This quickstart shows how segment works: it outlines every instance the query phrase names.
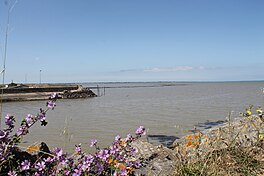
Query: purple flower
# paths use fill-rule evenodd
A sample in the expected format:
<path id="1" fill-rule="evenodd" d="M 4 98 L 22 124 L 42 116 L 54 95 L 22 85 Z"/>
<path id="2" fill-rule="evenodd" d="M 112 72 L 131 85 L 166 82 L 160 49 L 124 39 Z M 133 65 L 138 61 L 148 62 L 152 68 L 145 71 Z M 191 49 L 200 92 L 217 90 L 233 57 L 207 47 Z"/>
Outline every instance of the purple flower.
<path id="1" fill-rule="evenodd" d="M 81 144 L 79 144 L 79 145 L 75 147 L 75 152 L 79 154 L 81 153 Z"/>
<path id="2" fill-rule="evenodd" d="M 66 176 L 70 175 L 70 171 L 69 170 L 65 170 L 67 171 L 64 171 L 64 175 Z"/>
<path id="3" fill-rule="evenodd" d="M 99 176 L 104 169 L 104 166 L 102 164 L 98 163 L 94 166 L 97 168 L 97 169 Z"/>
<path id="4" fill-rule="evenodd" d="M 49 100 L 46 105 L 48 108 L 53 110 L 54 109 L 56 105 L 54 101 L 50 100 Z"/>
<path id="5" fill-rule="evenodd" d="M 114 154 L 112 155 L 116 154 L 119 150 L 119 148 L 115 145 L 109 147 L 110 154 Z"/>
<path id="6" fill-rule="evenodd" d="M 87 155 L 83 158 L 85 159 L 85 163 L 90 164 L 94 161 L 94 156 L 93 156 L 89 154 L 90 155 Z"/>
<path id="7" fill-rule="evenodd" d="M 133 167 L 134 165 L 134 163 L 132 162 L 128 162 L 127 165 L 127 167 Z"/>
<path id="8" fill-rule="evenodd" d="M 118 134 L 115 138 L 115 141 L 119 141 L 121 138 Z"/>
<path id="9" fill-rule="evenodd" d="M 74 174 L 73 172 L 72 176 L 81 176 L 82 172 L 80 163 L 75 170 L 74 168 Z"/>
<path id="10" fill-rule="evenodd" d="M 132 147 L 131 146 L 129 154 L 132 155 L 138 152 L 138 150 L 136 148 Z"/>
<path id="11" fill-rule="evenodd" d="M 23 171 L 24 170 L 28 170 L 30 167 L 30 162 L 27 160 L 26 160 L 22 162 L 21 165 L 21 170 Z"/>
<path id="12" fill-rule="evenodd" d="M 127 175 L 127 170 L 125 169 L 121 169 L 120 172 L 120 176 L 127 176 L 128 174 Z"/>
<path id="13" fill-rule="evenodd" d="M 33 116 L 30 114 L 29 113 L 25 119 L 28 125 L 31 126 L 33 121 Z"/>
<path id="14" fill-rule="evenodd" d="M 120 161 L 124 161 L 125 160 L 124 155 L 123 155 L 119 153 L 119 155 L 115 158 Z"/>
<path id="15" fill-rule="evenodd" d="M 86 160 L 82 165 L 81 167 L 82 171 L 86 172 L 84 171 L 90 171 L 91 168 L 90 168 L 92 161 Z"/>
<path id="16" fill-rule="evenodd" d="M 35 167 L 36 169 L 41 172 L 42 171 L 45 169 L 45 162 L 43 161 L 39 162 L 35 165 Z"/>
<path id="17" fill-rule="evenodd" d="M 26 135 L 28 132 L 28 127 L 24 125 L 23 125 L 17 130 L 17 134 L 18 136 L 22 135 Z"/>
<path id="18" fill-rule="evenodd" d="M 118 134 L 115 138 L 114 142 L 112 143 L 116 145 L 120 143 L 121 138 Z"/>
<path id="19" fill-rule="evenodd" d="M 134 163 L 134 167 L 138 169 L 139 167 L 140 169 L 141 164 L 139 160 L 136 160 Z"/>
<path id="20" fill-rule="evenodd" d="M 66 159 L 62 159 L 60 163 L 60 165 L 63 165 L 64 167 L 68 167 L 68 164 L 69 160 L 65 158 Z"/>
<path id="21" fill-rule="evenodd" d="M 132 138 L 131 133 L 130 135 L 129 133 L 125 139 L 126 143 L 127 142 L 131 140 L 132 140 Z"/>
<path id="22" fill-rule="evenodd" d="M 38 120 L 43 121 L 47 118 L 44 116 L 46 115 L 45 111 L 41 108 L 40 109 L 40 113 L 38 115 Z"/>
<path id="23" fill-rule="evenodd" d="M 91 139 L 91 143 L 90 147 L 96 146 L 97 142 L 97 140 L 95 139 Z"/>
<path id="24" fill-rule="evenodd" d="M 140 135 L 138 136 L 143 135 L 145 134 L 145 128 L 142 126 L 141 126 L 136 130 L 135 134 L 136 132 L 136 135 Z"/>
<path id="25" fill-rule="evenodd" d="M 21 126 L 18 130 L 17 128 L 17 135 L 19 136 L 23 134 L 23 130 Z"/>
<path id="26" fill-rule="evenodd" d="M 5 116 L 5 124 L 10 127 L 11 127 L 11 128 L 15 126 L 13 125 L 15 121 L 15 120 L 14 116 L 12 116 L 8 114 Z"/>
<path id="27" fill-rule="evenodd" d="M 62 149 L 58 148 L 55 148 L 54 152 L 55 154 L 58 158 L 62 156 L 63 154 L 63 153 Z"/>
<path id="28" fill-rule="evenodd" d="M 6 137 L 6 132 L 5 132 L 1 130 L 0 131 L 0 139 L 2 139 Z"/>
<path id="29" fill-rule="evenodd" d="M 107 159 L 110 155 L 108 150 L 106 149 L 104 150 L 100 150 L 98 154 L 96 156 L 101 159 L 105 161 L 107 160 Z"/>
<path id="30" fill-rule="evenodd" d="M 54 159 L 50 157 L 46 158 L 44 158 L 45 163 L 50 163 L 54 161 Z"/>
<path id="31" fill-rule="evenodd" d="M 8 176 L 17 176 L 16 172 L 14 171 L 9 171 L 8 174 Z"/>

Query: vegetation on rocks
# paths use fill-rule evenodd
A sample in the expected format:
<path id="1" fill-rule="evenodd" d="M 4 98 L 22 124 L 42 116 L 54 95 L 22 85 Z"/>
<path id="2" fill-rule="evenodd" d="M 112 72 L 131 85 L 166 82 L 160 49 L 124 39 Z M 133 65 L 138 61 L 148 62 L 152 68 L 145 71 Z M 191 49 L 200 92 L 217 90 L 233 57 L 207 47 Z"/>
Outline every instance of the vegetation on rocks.
<path id="1" fill-rule="evenodd" d="M 248 107 L 245 113 L 240 114 L 242 117 L 234 119 L 234 121 L 229 120 L 227 123 L 222 126 L 205 131 L 198 131 L 193 134 L 190 134 L 179 140 L 175 148 L 179 161 L 174 173 L 174 175 L 233 175 L 260 175 L 264 173 L 264 143 L 263 136 L 264 132 L 263 111 L 261 107 L 254 110 L 253 106 Z M 255 110 L 256 114 L 252 114 Z"/>

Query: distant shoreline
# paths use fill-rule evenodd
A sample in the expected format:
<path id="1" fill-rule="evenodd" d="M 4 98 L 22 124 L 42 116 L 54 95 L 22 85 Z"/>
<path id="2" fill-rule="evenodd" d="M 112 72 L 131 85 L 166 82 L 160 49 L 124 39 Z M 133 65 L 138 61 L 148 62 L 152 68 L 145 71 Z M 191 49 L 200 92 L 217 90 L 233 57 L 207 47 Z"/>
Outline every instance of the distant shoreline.
<path id="1" fill-rule="evenodd" d="M 48 84 L 52 85 L 57 84 L 57 85 L 70 84 L 118 84 L 125 83 L 129 84 L 138 83 L 252 83 L 257 82 L 255 83 L 263 82 L 264 84 L 264 80 L 245 80 L 237 81 L 239 80 L 223 81 L 174 81 L 167 80 L 163 81 L 87 81 L 83 82 L 79 81 L 75 82 L 46 82 L 41 84 Z M 21 81 L 21 84 L 32 84 L 37 85 L 40 83 L 22 83 Z"/>

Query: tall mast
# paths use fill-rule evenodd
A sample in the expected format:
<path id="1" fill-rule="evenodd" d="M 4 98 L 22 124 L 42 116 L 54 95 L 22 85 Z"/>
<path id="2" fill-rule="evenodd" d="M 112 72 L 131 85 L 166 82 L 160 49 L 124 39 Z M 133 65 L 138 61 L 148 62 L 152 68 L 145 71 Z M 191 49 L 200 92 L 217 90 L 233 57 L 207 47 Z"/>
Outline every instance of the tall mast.
<path id="1" fill-rule="evenodd" d="M 3 85 L 4 87 L 5 81 L 6 64 L 7 54 L 8 38 L 9 29 L 10 23 L 10 15 L 12 11 L 12 10 L 18 1 L 16 0 L 12 5 L 11 2 L 7 1 L 5 2 L 8 7 L 7 18 L 7 22 L 5 34 L 5 41 L 4 48 L 3 65 L 3 69 L 1 73 L 2 73 L 2 87 Z M 1 100 L 0 104 L 1 102 L 0 113 L 0 128 L 1 128 L 3 107 L 3 86 L 2 88 L 1 95 Z"/>

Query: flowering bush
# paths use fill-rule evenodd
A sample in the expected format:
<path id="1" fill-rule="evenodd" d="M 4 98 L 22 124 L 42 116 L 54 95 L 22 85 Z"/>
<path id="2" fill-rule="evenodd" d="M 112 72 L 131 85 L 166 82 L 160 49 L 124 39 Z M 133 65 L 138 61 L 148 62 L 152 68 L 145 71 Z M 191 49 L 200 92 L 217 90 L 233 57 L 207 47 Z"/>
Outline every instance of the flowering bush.
<path id="1" fill-rule="evenodd" d="M 39 113 L 35 116 L 30 114 L 24 119 L 22 121 L 16 132 L 13 132 L 15 126 L 14 124 L 15 120 L 14 116 L 8 114 L 5 119 L 6 128 L 0 130 L 0 173 L 6 175 L 12 176 L 19 175 L 34 175 L 38 176 L 45 175 L 70 175 L 74 176 L 87 175 L 119 175 L 123 176 L 130 175 L 134 175 L 136 169 L 140 167 L 140 161 L 135 159 L 133 156 L 137 150 L 130 144 L 145 134 L 145 128 L 141 125 L 135 132 L 136 136 L 134 137 L 129 133 L 125 139 L 121 139 L 121 136 L 116 136 L 114 142 L 110 147 L 102 149 L 97 145 L 97 140 L 92 138 L 90 147 L 95 147 L 97 151 L 93 154 L 87 154 L 83 152 L 81 144 L 76 145 L 74 153 L 70 155 L 66 153 L 60 148 L 56 148 L 50 151 L 47 145 L 43 141 L 40 146 L 29 146 L 26 151 L 21 150 L 18 145 L 21 141 L 23 136 L 29 133 L 29 129 L 39 120 L 42 126 L 47 126 L 46 116 L 46 112 L 55 108 L 58 96 L 54 93 L 46 104 L 47 108 L 46 110 L 40 109 Z"/>

